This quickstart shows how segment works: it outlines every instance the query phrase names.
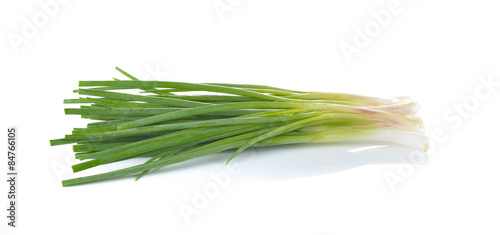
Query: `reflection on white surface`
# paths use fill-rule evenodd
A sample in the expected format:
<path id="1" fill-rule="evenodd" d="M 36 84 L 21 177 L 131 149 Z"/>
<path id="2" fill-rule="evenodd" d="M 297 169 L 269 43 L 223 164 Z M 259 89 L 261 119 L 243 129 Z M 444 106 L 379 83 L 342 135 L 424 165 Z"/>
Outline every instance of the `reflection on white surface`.
<path id="1" fill-rule="evenodd" d="M 349 152 L 356 152 L 363 151 L 376 148 L 385 147 L 387 146 L 385 145 L 372 145 L 374 146 L 369 146 L 357 148 L 349 150 Z"/>
<path id="2" fill-rule="evenodd" d="M 247 149 L 232 160 L 230 164 L 237 164 L 241 169 L 241 173 L 237 175 L 236 179 L 255 181 L 284 180 L 319 175 L 329 174 L 350 169 L 356 167 L 369 164 L 391 164 L 412 163 L 425 164 L 428 160 L 428 156 L 422 152 L 409 147 L 385 142 L 365 141 L 351 141 L 347 142 L 314 144 L 306 144 L 253 148 Z M 235 150 L 231 150 L 221 153 L 202 157 L 162 168 L 157 172 L 177 174 L 183 171 L 194 172 L 210 172 L 224 169 L 226 161 Z M 416 162 L 414 158 L 419 158 Z"/>
<path id="3" fill-rule="evenodd" d="M 402 145 L 391 144 L 379 142 L 361 142 L 351 142 L 320 144 L 309 144 L 271 147 L 262 150 L 258 150 L 255 155 L 243 163 L 244 170 L 238 178 L 248 180 L 282 180 L 334 173 L 341 171 L 368 164 L 397 164 L 411 162 L 409 158 L 415 156 L 416 150 Z M 417 153 L 421 156 L 420 163 L 426 163 L 428 159 L 426 155 L 419 151 Z"/>

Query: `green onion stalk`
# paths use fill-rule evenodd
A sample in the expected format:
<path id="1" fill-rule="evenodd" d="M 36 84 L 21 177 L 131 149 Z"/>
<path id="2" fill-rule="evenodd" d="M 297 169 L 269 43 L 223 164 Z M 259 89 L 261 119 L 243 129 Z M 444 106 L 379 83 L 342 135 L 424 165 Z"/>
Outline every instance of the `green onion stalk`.
<path id="1" fill-rule="evenodd" d="M 145 159 L 144 163 L 134 166 L 105 173 L 66 180 L 62 182 L 63 186 L 72 186 L 136 174 L 136 181 L 153 169 L 228 150 L 235 149 L 234 153 L 227 160 L 226 164 L 241 152 L 250 147 L 255 147 L 307 143 L 319 143 L 358 140 L 384 141 L 405 145 L 425 152 L 428 147 L 428 139 L 423 133 L 422 120 L 415 115 L 420 107 L 408 97 L 381 98 L 341 93 L 317 92 L 306 92 L 261 85 L 214 83 L 195 83 L 160 81 L 143 81 L 118 68 L 116 69 L 125 76 L 127 80 L 114 79 L 109 81 L 80 81 L 78 90 L 73 91 L 81 96 L 77 99 L 64 99 L 65 104 L 80 104 L 79 108 L 65 108 L 66 115 L 79 115 L 83 118 L 91 120 L 86 127 L 74 128 L 70 134 L 61 139 L 50 140 L 51 145 L 73 144 L 74 156 L 82 162 L 72 166 L 73 171 L 77 172 L 102 165 L 139 157 Z"/>

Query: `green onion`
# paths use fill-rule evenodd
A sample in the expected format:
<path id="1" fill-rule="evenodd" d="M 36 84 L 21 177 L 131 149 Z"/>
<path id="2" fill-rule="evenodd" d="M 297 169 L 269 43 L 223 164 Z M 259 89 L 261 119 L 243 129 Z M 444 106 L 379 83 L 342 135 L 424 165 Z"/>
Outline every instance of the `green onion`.
<path id="1" fill-rule="evenodd" d="M 407 97 L 381 98 L 341 93 L 317 92 L 306 92 L 261 85 L 214 83 L 198 83 L 155 81 L 142 81 L 117 67 L 117 70 L 131 80 L 89 81 L 79 81 L 80 89 L 74 90 L 81 96 L 77 99 L 64 99 L 65 104 L 81 104 L 81 108 L 66 108 L 65 113 L 96 121 L 91 122 L 84 128 L 74 128 L 71 134 L 64 138 L 51 140 L 51 145 L 74 144 L 73 149 L 76 158 L 83 161 L 72 167 L 75 172 L 132 158 L 146 158 L 143 164 L 100 174 L 71 179 L 63 181 L 63 187 L 88 183 L 135 174 L 137 180 L 153 169 L 232 149 L 236 150 L 228 159 L 226 164 L 241 152 L 250 147 L 257 146 L 268 146 L 303 143 L 333 142 L 351 140 L 371 140 L 391 142 L 408 146 L 423 151 L 427 151 L 428 139 L 423 133 L 422 120 L 415 115 L 419 108 L 418 104 Z M 209 94 L 194 94 L 190 92 L 200 92 Z M 133 93 L 137 89 L 143 92 Z"/>

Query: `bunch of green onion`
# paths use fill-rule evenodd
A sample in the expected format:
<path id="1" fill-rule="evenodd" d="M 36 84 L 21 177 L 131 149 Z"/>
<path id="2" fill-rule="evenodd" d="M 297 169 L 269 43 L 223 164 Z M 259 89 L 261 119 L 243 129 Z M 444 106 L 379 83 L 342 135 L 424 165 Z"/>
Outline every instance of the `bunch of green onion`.
<path id="1" fill-rule="evenodd" d="M 379 98 L 340 93 L 316 92 L 306 92 L 259 85 L 208 83 L 197 84 L 193 83 L 157 81 L 141 81 L 122 70 L 117 68 L 128 80 L 92 81 L 79 81 L 80 89 L 74 91 L 83 97 L 76 99 L 65 99 L 64 104 L 81 104 L 80 108 L 67 108 L 64 113 L 98 121 L 88 123 L 87 128 L 74 128 L 71 135 L 67 135 L 62 139 L 51 140 L 51 145 L 73 144 L 76 159 L 85 160 L 71 167 L 76 172 L 101 165 L 138 157 L 147 157 L 143 164 L 100 174 L 71 179 L 62 181 L 63 186 L 71 186 L 135 174 L 138 179 L 151 170 L 157 168 L 231 149 L 236 149 L 227 162 L 249 146 L 268 146 L 301 143 L 314 143 L 353 140 L 368 140 L 387 141 L 405 145 L 423 151 L 427 151 L 428 139 L 423 133 L 422 120 L 414 115 L 420 106 L 407 97 Z"/>

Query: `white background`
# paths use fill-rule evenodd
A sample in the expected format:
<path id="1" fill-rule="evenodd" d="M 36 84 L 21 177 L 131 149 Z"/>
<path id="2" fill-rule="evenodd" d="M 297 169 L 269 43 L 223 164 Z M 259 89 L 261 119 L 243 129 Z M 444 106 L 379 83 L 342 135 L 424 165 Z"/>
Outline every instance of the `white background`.
<path id="1" fill-rule="evenodd" d="M 475 97 L 476 89 L 487 92 L 477 77 L 490 77 L 500 82 L 500 61 L 499 4 L 494 1 L 399 1 L 398 13 L 355 54 L 349 64 L 341 49 L 342 42 L 353 45 L 357 30 L 376 22 L 371 12 L 387 11 L 390 0 L 320 1 L 252 1 L 219 1 L 231 9 L 220 17 L 211 0 L 201 1 L 70 1 L 51 8 L 54 14 L 43 23 L 43 8 L 35 1 L 0 1 L 0 82 L 2 138 L 6 138 L 6 127 L 13 124 L 19 128 L 18 228 L 8 228 L 6 218 L 0 215 L 0 232 L 8 234 L 102 234 L 110 232 L 124 234 L 340 234 L 500 234 L 500 204 L 498 147 L 500 87 L 496 87 L 489 97 L 480 100 Z M 60 180 L 74 177 L 65 167 L 75 163 L 70 146 L 49 147 L 49 140 L 62 137 L 74 127 L 86 124 L 77 117 L 64 115 L 62 99 L 77 97 L 71 92 L 80 80 L 100 80 L 120 76 L 113 66 L 118 66 L 141 78 L 179 81 L 265 84 L 293 89 L 352 93 L 379 96 L 409 95 L 419 102 L 428 133 L 437 133 L 427 163 L 406 165 L 402 156 L 410 150 L 394 146 L 364 151 L 355 156 L 348 151 L 351 146 L 307 146 L 251 150 L 240 156 L 239 173 L 196 215 L 190 216 L 188 225 L 179 210 L 179 205 L 191 205 L 197 191 L 214 182 L 209 173 L 222 172 L 227 154 L 214 156 L 212 161 L 198 161 L 188 167 L 166 168 L 134 182 L 133 177 L 76 187 L 62 188 Z M 285 168 L 287 155 L 307 157 L 332 157 L 331 167 L 317 176 L 291 177 L 285 180 L 244 180 L 245 173 L 279 174 Z M 24 19 L 41 24 L 22 44 L 13 47 L 11 35 L 23 36 Z M 258 158 L 279 159 L 273 165 L 240 161 L 253 156 Z M 7 206 L 7 185 L 2 181 L 0 193 L 1 209 Z M 467 117 L 458 115 L 452 108 L 468 102 Z M 447 114 L 461 121 L 447 121 L 442 118 Z M 90 173 L 102 172 L 112 168 L 100 168 Z M 397 177 L 396 183 L 387 180 L 387 176 Z M 6 167 L 6 160 L 2 160 L 2 173 Z M 5 140 L 0 147 L 6 152 Z"/>

